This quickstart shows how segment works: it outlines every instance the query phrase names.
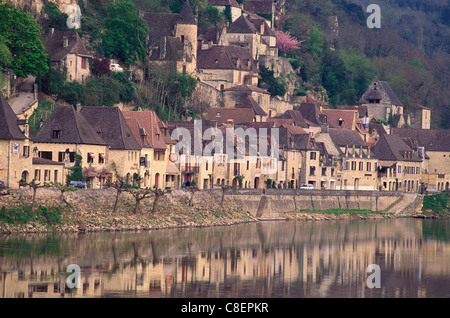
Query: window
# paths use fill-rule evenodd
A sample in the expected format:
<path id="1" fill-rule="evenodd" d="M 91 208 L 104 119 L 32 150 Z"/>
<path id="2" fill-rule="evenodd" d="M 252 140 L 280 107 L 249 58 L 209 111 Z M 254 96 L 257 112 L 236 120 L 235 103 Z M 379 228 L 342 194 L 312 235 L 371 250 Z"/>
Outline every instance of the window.
<path id="1" fill-rule="evenodd" d="M 249 170 L 249 162 L 250 164 L 249 160 L 247 160 L 247 164 L 246 169 Z M 283 169 L 281 170 L 284 170 L 284 160 L 283 163 Z"/>
<path id="2" fill-rule="evenodd" d="M 92 153 L 88 153 L 87 156 L 87 163 L 94 163 L 94 154 Z"/>
<path id="3" fill-rule="evenodd" d="M 359 162 L 359 171 L 362 171 L 363 169 L 363 162 Z"/>
<path id="4" fill-rule="evenodd" d="M 45 159 L 52 160 L 52 152 L 50 151 L 40 151 L 39 153 L 41 158 Z"/>
<path id="5" fill-rule="evenodd" d="M 86 69 L 87 64 L 86 62 L 87 58 L 83 57 L 82 56 L 81 63 L 81 67 L 82 69 Z"/>
<path id="6" fill-rule="evenodd" d="M 54 181 L 55 183 L 58 182 L 58 170 L 54 170 Z"/>
<path id="7" fill-rule="evenodd" d="M 323 167 L 322 170 L 322 176 L 326 176 L 326 167 Z"/>
<path id="8" fill-rule="evenodd" d="M 61 137 L 61 135 L 62 131 L 60 130 L 53 130 L 53 133 L 52 138 L 55 139 L 60 139 Z"/>
<path id="9" fill-rule="evenodd" d="M 402 172 L 402 168 L 401 165 L 398 165 L 398 173 L 400 174 Z"/>
<path id="10" fill-rule="evenodd" d="M 50 181 L 50 170 L 44 170 L 44 181 Z"/>
<path id="11" fill-rule="evenodd" d="M 24 157 L 28 158 L 29 156 L 30 150 L 30 146 L 24 146 L 23 149 L 23 157 Z"/>
<path id="12" fill-rule="evenodd" d="M 312 160 L 316 160 L 316 152 L 311 152 L 310 155 L 310 159 Z"/>
<path id="13" fill-rule="evenodd" d="M 351 164 L 351 170 L 354 171 L 356 170 L 356 161 L 352 161 Z"/>
<path id="14" fill-rule="evenodd" d="M 316 167 L 310 167 L 310 176 L 314 176 L 315 174 Z"/>
<path id="15" fill-rule="evenodd" d="M 38 168 L 37 170 L 36 168 L 34 178 L 36 181 L 40 181 L 41 176 L 41 172 Z"/>
<path id="16" fill-rule="evenodd" d="M 367 162 L 366 166 L 366 170 L 369 171 L 371 171 L 371 163 L 369 162 Z"/>
<path id="17" fill-rule="evenodd" d="M 208 159 L 207 161 L 206 159 L 205 166 L 205 170 L 208 171 L 209 165 Z"/>
<path id="18" fill-rule="evenodd" d="M 100 164 L 104 164 L 105 162 L 105 158 L 104 154 L 99 154 L 98 159 L 98 163 Z"/>

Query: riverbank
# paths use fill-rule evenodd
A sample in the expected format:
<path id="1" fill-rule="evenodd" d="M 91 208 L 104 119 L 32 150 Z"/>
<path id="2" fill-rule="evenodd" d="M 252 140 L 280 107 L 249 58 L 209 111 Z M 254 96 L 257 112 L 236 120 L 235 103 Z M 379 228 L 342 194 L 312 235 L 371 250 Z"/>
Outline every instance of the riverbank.
<path id="1" fill-rule="evenodd" d="M 0 234 L 29 233 L 123 231 L 131 231 L 196 227 L 224 226 L 263 220 L 322 221 L 331 220 L 389 219 L 406 216 L 387 212 L 383 212 L 361 209 L 299 210 L 282 211 L 271 214 L 265 214 L 265 218 L 257 217 L 261 209 L 273 205 L 272 209 L 280 206 L 275 201 L 268 205 L 261 195 L 254 194 L 255 202 L 259 200 L 264 203 L 259 205 L 257 212 L 251 210 L 249 205 L 243 204 L 243 199 L 247 198 L 232 192 L 224 196 L 222 205 L 222 189 L 193 192 L 185 190 L 175 190 L 159 198 L 154 214 L 153 211 L 154 196 L 142 200 L 138 213 L 134 213 L 135 199 L 130 193 L 125 192 L 121 193 L 117 210 L 113 211 L 116 198 L 116 190 L 112 189 L 98 190 L 80 190 L 73 192 L 65 192 L 61 200 L 61 192 L 53 188 L 43 188 L 37 190 L 35 211 L 31 211 L 33 193 L 31 189 L 12 190 L 9 195 L 0 196 Z M 448 209 L 437 214 L 431 209 L 438 201 L 441 207 L 444 202 L 448 202 L 448 195 L 444 198 L 429 198 L 425 199 L 424 214 L 420 209 L 407 217 L 436 218 L 449 218 Z"/>

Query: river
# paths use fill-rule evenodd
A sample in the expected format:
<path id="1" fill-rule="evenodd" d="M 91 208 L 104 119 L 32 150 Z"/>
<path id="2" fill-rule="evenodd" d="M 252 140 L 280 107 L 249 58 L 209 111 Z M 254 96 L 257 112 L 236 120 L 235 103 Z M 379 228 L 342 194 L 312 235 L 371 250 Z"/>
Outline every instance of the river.
<path id="1" fill-rule="evenodd" d="M 450 220 L 389 219 L 383 220 L 296 222 L 292 221 L 261 222 L 222 227 L 164 230 L 141 232 L 104 232 L 100 233 L 8 236 L 0 236 L 0 297 L 5 298 L 71 298 L 124 297 L 143 298 L 149 297 L 168 298 L 175 297 L 206 298 L 241 297 L 264 298 L 312 297 L 317 298 L 333 297 L 370 298 L 417 298 L 450 297 Z M 72 283 L 79 282 L 79 288 L 69 288 L 67 277 L 75 277 Z M 79 271 L 67 271 L 70 264 L 75 264 Z M 370 264 L 376 264 L 375 270 L 367 270 Z"/>

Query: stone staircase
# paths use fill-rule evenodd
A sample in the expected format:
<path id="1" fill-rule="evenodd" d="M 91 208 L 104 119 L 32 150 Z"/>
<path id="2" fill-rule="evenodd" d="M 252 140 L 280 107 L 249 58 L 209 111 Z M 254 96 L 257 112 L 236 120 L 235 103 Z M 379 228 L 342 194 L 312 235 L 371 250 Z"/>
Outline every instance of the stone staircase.
<path id="1" fill-rule="evenodd" d="M 395 216 L 412 216 L 421 213 L 421 207 L 423 200 L 423 196 L 421 196 L 417 193 L 404 193 L 400 201 L 392 207 L 387 211 Z"/>

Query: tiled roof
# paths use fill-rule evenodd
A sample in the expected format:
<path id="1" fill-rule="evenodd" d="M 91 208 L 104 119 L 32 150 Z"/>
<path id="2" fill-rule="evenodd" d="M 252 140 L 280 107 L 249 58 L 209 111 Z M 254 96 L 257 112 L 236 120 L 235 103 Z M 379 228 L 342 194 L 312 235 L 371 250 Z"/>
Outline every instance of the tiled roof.
<path id="1" fill-rule="evenodd" d="M 230 91 L 241 91 L 250 93 L 251 92 L 256 92 L 266 94 L 270 94 L 268 91 L 253 85 L 249 85 L 243 84 L 245 85 L 234 86 L 223 90 L 223 92 Z"/>
<path id="2" fill-rule="evenodd" d="M 207 120 L 212 120 L 217 121 L 218 126 L 228 122 L 230 120 L 232 120 L 234 124 L 239 124 L 253 122 L 255 114 L 252 108 L 210 108 L 206 117 Z"/>
<path id="3" fill-rule="evenodd" d="M 254 99 L 250 96 L 246 96 L 239 104 L 236 104 L 236 108 L 249 108 L 253 109 L 255 114 L 258 115 L 263 116 L 267 116 L 267 114 Z"/>
<path id="4" fill-rule="evenodd" d="M 51 61 L 59 61 L 65 58 L 69 54 L 73 54 L 86 57 L 91 57 L 85 46 L 82 41 L 77 32 L 71 31 L 54 31 L 51 33 L 44 39 L 44 44 L 46 49 L 46 53 L 50 54 Z M 64 46 L 65 39 L 67 39 L 67 46 Z"/>
<path id="5" fill-rule="evenodd" d="M 237 19 L 229 26 L 228 26 L 226 31 L 227 33 L 248 34 L 253 34 L 257 33 L 257 30 L 251 22 L 243 15 L 242 15 Z"/>
<path id="6" fill-rule="evenodd" d="M 329 134 L 333 142 L 339 147 L 351 146 L 355 145 L 355 147 L 366 146 L 367 146 L 367 142 L 366 144 L 361 138 L 357 131 L 353 130 L 345 129 L 338 128 L 338 129 L 334 128 L 330 128 L 329 130 Z"/>
<path id="7" fill-rule="evenodd" d="M 119 108 L 115 107 L 109 107 L 105 106 L 101 107 L 97 106 L 91 107 L 83 107 L 80 112 L 97 132 L 100 132 L 103 139 L 113 150 L 118 149 L 139 150 L 141 147 L 134 137 L 131 130 Z"/>
<path id="8" fill-rule="evenodd" d="M 177 21 L 179 24 L 191 24 L 195 25 L 198 23 L 197 22 L 193 13 L 193 11 L 190 5 L 189 0 L 187 0 L 184 5 L 180 13 L 179 18 Z"/>
<path id="9" fill-rule="evenodd" d="M 426 151 L 450 151 L 450 129 L 443 130 L 437 129 L 428 129 L 424 130 L 420 129 L 395 128 L 391 128 L 391 134 L 399 136 L 403 138 L 414 138 L 417 140 L 419 147 L 424 147 Z"/>
<path id="10" fill-rule="evenodd" d="M 208 0 L 208 4 L 210 5 L 221 6 L 231 6 L 240 8 L 240 7 L 236 0 Z"/>
<path id="11" fill-rule="evenodd" d="M 321 124 L 319 120 L 318 119 L 320 111 L 318 106 L 313 103 L 302 103 L 299 108 L 298 110 L 300 111 L 303 118 L 313 123 L 314 124 L 320 125 Z"/>
<path id="12" fill-rule="evenodd" d="M 330 126 L 332 128 L 343 128 L 351 130 L 354 129 L 355 125 L 355 111 L 353 110 L 349 110 L 327 109 L 322 109 L 322 114 L 326 116 L 326 121 Z M 340 120 L 342 120 L 342 124 L 340 126 Z"/>
<path id="13" fill-rule="evenodd" d="M 257 72 L 256 63 L 253 59 L 250 52 L 247 48 L 236 46 L 213 46 L 207 50 L 202 50 L 198 51 L 198 69 L 231 69 Z"/>
<path id="14" fill-rule="evenodd" d="M 378 159 L 382 160 L 395 161 L 412 161 L 414 162 L 421 161 L 417 153 L 413 152 L 412 150 L 399 136 L 391 134 L 382 134 L 376 145 L 373 147 L 373 151 Z"/>
<path id="15" fill-rule="evenodd" d="M 0 139 L 7 140 L 22 140 L 26 139 L 24 135 L 17 125 L 18 119 L 11 107 L 0 92 Z"/>
<path id="16" fill-rule="evenodd" d="M 149 147 L 154 148 L 160 150 L 166 150 L 167 146 L 164 134 L 160 127 L 161 127 L 162 123 L 156 114 L 152 111 L 123 111 L 123 114 L 130 126 L 132 132 L 135 137 L 139 142 L 142 147 Z"/>
<path id="17" fill-rule="evenodd" d="M 103 145 L 108 145 L 90 124 L 82 114 L 77 111 L 71 106 L 58 106 L 53 112 L 47 120 L 43 124 L 34 137 L 32 138 L 33 142 L 50 143 L 84 144 Z M 59 138 L 54 138 L 54 131 L 60 131 L 60 135 Z"/>

